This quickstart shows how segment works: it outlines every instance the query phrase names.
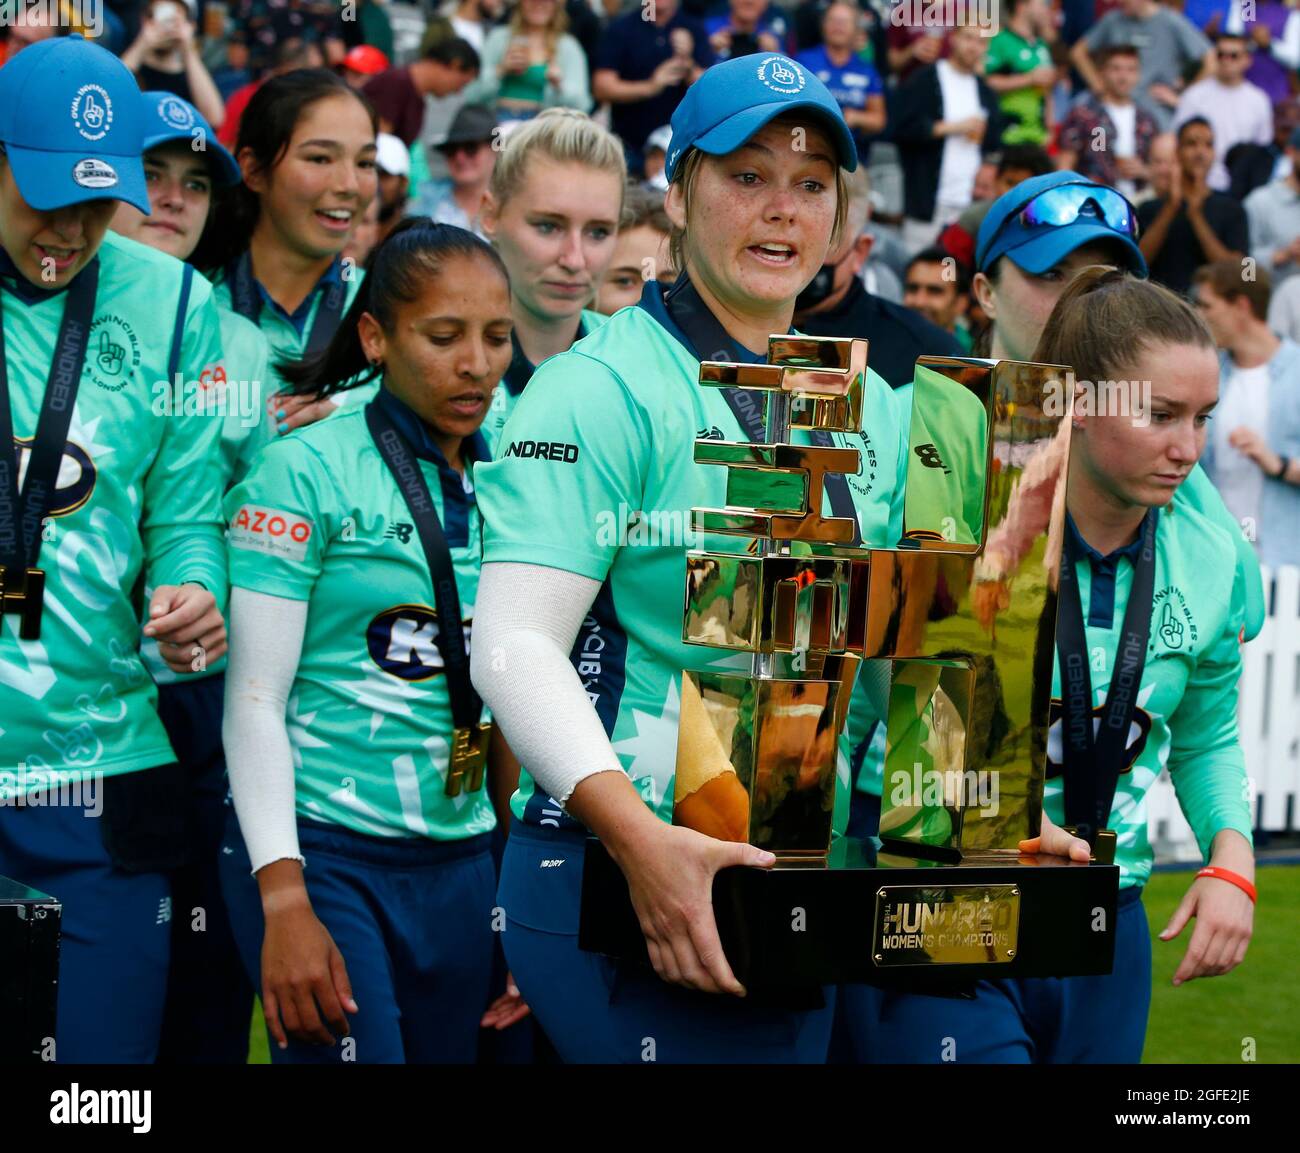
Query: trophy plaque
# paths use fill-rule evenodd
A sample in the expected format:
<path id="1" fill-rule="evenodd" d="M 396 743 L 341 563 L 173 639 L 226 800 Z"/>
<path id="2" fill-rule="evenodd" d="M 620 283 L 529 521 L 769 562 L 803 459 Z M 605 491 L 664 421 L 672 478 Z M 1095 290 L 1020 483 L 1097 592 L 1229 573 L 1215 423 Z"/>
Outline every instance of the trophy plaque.
<path id="1" fill-rule="evenodd" d="M 767 364 L 701 363 L 700 386 L 756 390 L 764 405 L 765 444 L 696 440 L 696 463 L 727 468 L 726 507 L 693 509 L 696 531 L 750 538 L 744 552 L 696 550 L 686 554 L 683 641 L 750 655 L 750 670 L 683 670 L 672 821 L 714 837 L 751 843 L 776 855 L 775 868 L 727 868 L 714 879 L 714 909 L 723 946 L 740 981 L 761 993 L 856 981 L 921 991 L 959 990 L 982 978 L 1105 974 L 1112 969 L 1118 879 L 1112 832 L 1100 833 L 1089 863 L 1019 853 L 1018 842 L 1038 835 L 1042 814 L 1062 532 L 1069 420 L 1046 401 L 1069 371 L 1058 366 L 967 358 L 921 357 L 915 368 L 900 538 L 892 548 L 852 547 L 854 523 L 822 511 L 827 474 L 858 472 L 858 449 L 789 443 L 793 431 L 856 433 L 861 427 L 868 347 L 863 340 L 772 335 Z M 879 836 L 866 842 L 833 834 L 840 738 L 850 707 L 872 707 L 886 727 L 886 750 Z M 621 872 L 596 839 L 590 839 L 585 860 L 579 946 L 616 957 L 646 961 L 645 946 Z M 1050 504 L 1050 530 L 1029 548 L 998 549 L 1035 501 Z"/>

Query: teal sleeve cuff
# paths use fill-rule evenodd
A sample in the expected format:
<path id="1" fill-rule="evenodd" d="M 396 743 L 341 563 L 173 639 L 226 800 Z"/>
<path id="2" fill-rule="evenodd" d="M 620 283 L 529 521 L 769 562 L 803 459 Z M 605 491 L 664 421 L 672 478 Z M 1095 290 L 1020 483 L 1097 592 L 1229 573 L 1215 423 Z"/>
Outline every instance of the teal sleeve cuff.
<path id="1" fill-rule="evenodd" d="M 171 526 L 166 530 L 155 530 L 146 534 L 146 549 L 148 553 L 151 583 L 155 586 L 197 583 L 213 593 L 219 611 L 225 614 L 228 597 L 224 540 L 219 526 L 215 524 Z"/>
<path id="2" fill-rule="evenodd" d="M 1170 772 L 1180 806 L 1195 836 L 1204 859 L 1208 859 L 1214 836 L 1225 829 L 1232 829 L 1242 834 L 1248 841 L 1252 840 L 1253 823 L 1249 799 L 1249 785 L 1239 747 L 1233 755 L 1216 760 L 1205 759 Z"/>

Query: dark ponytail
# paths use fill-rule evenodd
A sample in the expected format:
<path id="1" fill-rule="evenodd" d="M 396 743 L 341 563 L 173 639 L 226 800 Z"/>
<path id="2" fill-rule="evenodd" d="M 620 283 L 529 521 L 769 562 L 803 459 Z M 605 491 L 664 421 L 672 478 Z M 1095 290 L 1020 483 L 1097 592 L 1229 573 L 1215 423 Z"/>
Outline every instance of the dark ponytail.
<path id="1" fill-rule="evenodd" d="M 363 95 L 351 87 L 337 74 L 325 68 L 299 69 L 270 78 L 257 89 L 242 115 L 234 154 L 237 159 L 244 149 L 250 149 L 259 170 L 268 171 L 284 156 L 300 117 L 308 107 L 323 99 L 343 94 L 357 100 L 367 113 L 376 132 L 379 127 L 373 110 Z M 260 198 L 242 182 L 219 191 L 203 234 L 190 263 L 208 272 L 220 270 L 248 248 L 260 211 Z"/>
<path id="2" fill-rule="evenodd" d="M 497 251 L 475 234 L 455 226 L 435 223 L 427 216 L 404 218 L 369 255 L 361 287 L 326 348 L 314 358 L 277 363 L 276 369 L 289 385 L 286 391 L 295 395 L 314 395 L 322 398 L 369 383 L 381 370 L 368 363 L 359 336 L 359 320 L 368 311 L 386 332 L 392 331 L 398 306 L 416 301 L 431 280 L 439 276 L 446 261 L 456 258 L 480 257 L 488 260 L 508 283 L 507 271 Z"/>

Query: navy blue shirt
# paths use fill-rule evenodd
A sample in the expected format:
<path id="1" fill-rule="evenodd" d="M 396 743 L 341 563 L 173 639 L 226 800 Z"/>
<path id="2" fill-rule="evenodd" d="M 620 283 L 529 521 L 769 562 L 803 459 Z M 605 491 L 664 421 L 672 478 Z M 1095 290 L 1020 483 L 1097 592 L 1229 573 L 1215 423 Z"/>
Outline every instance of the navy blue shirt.
<path id="1" fill-rule="evenodd" d="M 867 292 L 860 279 L 854 277 L 844 298 L 833 308 L 823 313 L 796 317 L 798 331 L 811 335 L 862 338 L 869 340 L 868 363 L 893 389 L 912 383 L 915 361 L 922 355 L 965 356 L 965 350 L 951 333 L 934 324 L 916 311 L 883 299 Z"/>
<path id="2" fill-rule="evenodd" d="M 1127 545 L 1103 556 L 1083 539 L 1068 512 L 1066 518 L 1065 554 L 1068 559 L 1076 561 L 1086 556 L 1091 566 L 1091 588 L 1087 623 L 1089 627 L 1111 629 L 1114 623 L 1116 573 L 1120 560 L 1126 558 L 1134 568 L 1140 554 L 1147 517 L 1156 516 L 1155 510 L 1149 509 L 1139 527 L 1135 539 Z"/>
<path id="3" fill-rule="evenodd" d="M 644 81 L 651 77 L 658 66 L 673 55 L 670 34 L 676 28 L 685 28 L 693 37 L 693 58 L 700 67 L 707 68 L 714 60 L 703 24 L 679 10 L 665 26 L 643 21 L 639 8 L 610 23 L 601 39 L 592 70 L 611 69 L 624 81 Z M 669 87 L 650 99 L 611 105 L 612 129 L 637 160 L 646 139 L 655 129 L 668 124 L 688 86 Z"/>

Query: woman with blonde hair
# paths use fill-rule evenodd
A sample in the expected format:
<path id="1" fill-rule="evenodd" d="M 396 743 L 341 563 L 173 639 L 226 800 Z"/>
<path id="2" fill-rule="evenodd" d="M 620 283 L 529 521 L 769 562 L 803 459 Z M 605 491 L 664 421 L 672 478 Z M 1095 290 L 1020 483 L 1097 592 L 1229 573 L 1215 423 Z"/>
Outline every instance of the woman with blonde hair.
<path id="1" fill-rule="evenodd" d="M 587 59 L 577 39 L 567 31 L 568 21 L 562 0 L 519 0 L 509 23 L 489 32 L 482 50 L 480 75 L 466 90 L 465 103 L 492 103 L 503 120 L 521 120 L 530 118 L 546 107 L 565 106 L 586 112 L 591 106 Z"/>
<path id="2" fill-rule="evenodd" d="M 590 309 L 615 253 L 626 180 L 624 153 L 619 140 L 584 114 L 572 109 L 550 109 L 515 130 L 496 161 L 481 216 L 481 227 L 497 249 L 509 273 L 514 324 L 512 362 L 494 397 L 483 432 L 494 445 L 535 369 L 546 358 L 566 350 L 606 319 Z"/>

